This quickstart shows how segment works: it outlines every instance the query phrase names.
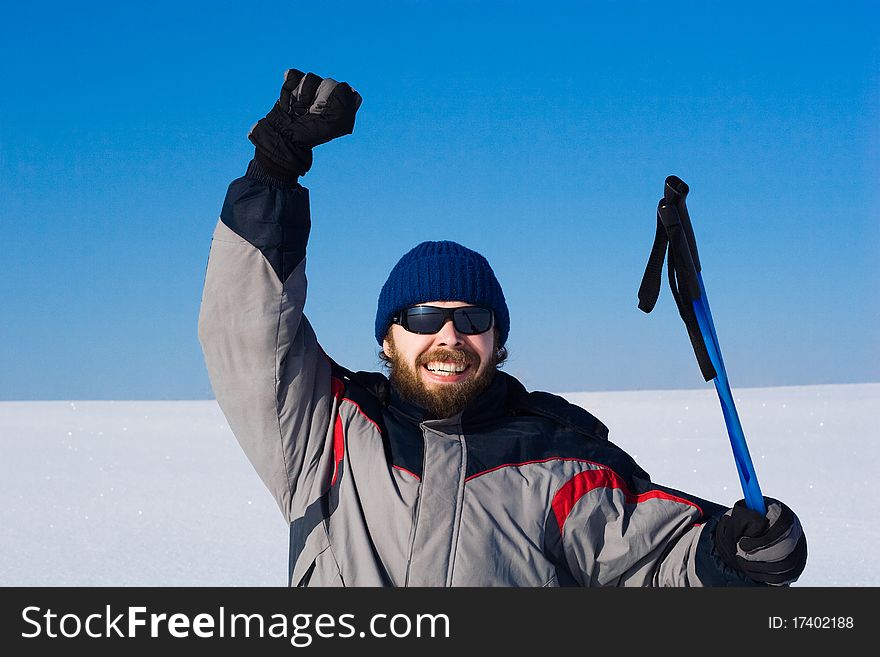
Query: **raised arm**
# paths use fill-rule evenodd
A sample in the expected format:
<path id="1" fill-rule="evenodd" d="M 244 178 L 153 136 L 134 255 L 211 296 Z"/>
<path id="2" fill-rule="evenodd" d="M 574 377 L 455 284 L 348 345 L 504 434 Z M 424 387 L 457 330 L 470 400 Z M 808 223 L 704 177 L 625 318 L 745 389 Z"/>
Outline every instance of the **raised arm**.
<path id="1" fill-rule="evenodd" d="M 248 136 L 255 146 L 255 154 L 244 177 L 231 182 L 212 240 L 199 319 L 199 337 L 214 392 L 236 438 L 289 521 L 310 503 L 332 464 L 332 421 L 335 405 L 329 365 L 303 312 L 306 294 L 305 257 L 310 225 L 308 191 L 296 181 L 311 168 L 313 147 L 352 132 L 355 115 L 362 99 L 348 84 L 289 69 L 278 100 L 269 113 L 254 126 Z"/>

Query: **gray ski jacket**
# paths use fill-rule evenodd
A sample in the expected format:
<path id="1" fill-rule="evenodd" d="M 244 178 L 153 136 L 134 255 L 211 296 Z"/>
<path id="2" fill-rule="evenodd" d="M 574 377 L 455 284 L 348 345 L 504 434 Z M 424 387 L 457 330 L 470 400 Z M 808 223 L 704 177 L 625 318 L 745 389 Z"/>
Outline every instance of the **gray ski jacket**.
<path id="1" fill-rule="evenodd" d="M 585 410 L 549 393 L 529 392 L 514 378 L 499 371 L 489 389 L 463 413 L 443 420 L 425 419 L 424 411 L 401 398 L 382 374 L 348 372 L 325 355 L 303 311 L 306 298 L 305 252 L 310 226 L 308 192 L 303 186 L 278 187 L 252 162 L 245 177 L 232 181 L 211 244 L 199 321 L 199 335 L 214 392 L 235 436 L 277 502 L 290 528 L 290 586 L 686 586 L 755 584 L 723 565 L 715 552 L 712 529 L 725 507 L 658 485 L 625 452 L 608 440 L 606 427 Z"/>

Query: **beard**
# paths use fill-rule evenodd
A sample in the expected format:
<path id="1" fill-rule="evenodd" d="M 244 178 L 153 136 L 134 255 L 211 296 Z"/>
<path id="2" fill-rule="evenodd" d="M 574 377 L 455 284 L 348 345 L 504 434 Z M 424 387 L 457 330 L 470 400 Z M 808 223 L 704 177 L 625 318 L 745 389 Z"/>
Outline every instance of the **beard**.
<path id="1" fill-rule="evenodd" d="M 414 365 L 404 361 L 394 348 L 394 344 L 389 334 L 390 355 L 389 353 L 390 379 L 391 383 L 405 399 L 425 409 L 428 413 L 430 418 L 439 419 L 451 417 L 462 411 L 477 397 L 488 388 L 494 377 L 498 360 L 498 350 L 494 348 L 488 362 L 481 368 L 481 359 L 476 353 L 466 350 L 437 349 L 421 354 L 416 360 Z M 419 372 L 422 367 L 432 361 L 445 361 L 470 366 L 476 373 L 462 382 L 429 386 L 421 378 Z"/>

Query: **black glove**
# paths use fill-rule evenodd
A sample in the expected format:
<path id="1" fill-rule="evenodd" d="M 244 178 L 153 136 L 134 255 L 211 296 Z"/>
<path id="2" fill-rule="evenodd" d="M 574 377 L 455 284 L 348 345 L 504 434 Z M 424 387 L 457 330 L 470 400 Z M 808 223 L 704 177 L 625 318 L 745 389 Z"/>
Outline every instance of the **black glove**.
<path id="1" fill-rule="evenodd" d="M 306 173 L 312 165 L 312 147 L 353 132 L 356 111 L 362 102 L 361 96 L 346 83 L 327 78 L 323 79 L 312 73 L 304 74 L 294 68 L 286 71 L 279 99 L 267 115 L 254 125 L 247 137 L 256 147 L 255 157 L 269 175 L 284 181 L 290 181 Z"/>
<path id="2" fill-rule="evenodd" d="M 727 565 L 744 573 L 753 580 L 771 585 L 786 585 L 796 580 L 804 570 L 807 556 L 806 539 L 799 520 L 790 508 L 778 500 L 764 497 L 767 512 L 766 517 L 746 507 L 744 499 L 738 502 L 720 518 L 715 531 L 715 543 L 718 552 Z"/>

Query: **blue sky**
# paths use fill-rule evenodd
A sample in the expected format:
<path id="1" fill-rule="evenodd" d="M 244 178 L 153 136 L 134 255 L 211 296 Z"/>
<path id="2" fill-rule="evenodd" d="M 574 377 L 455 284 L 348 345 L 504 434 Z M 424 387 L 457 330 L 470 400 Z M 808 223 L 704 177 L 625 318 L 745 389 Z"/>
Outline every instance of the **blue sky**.
<path id="1" fill-rule="evenodd" d="M 0 279 L 0 399 L 179 399 L 212 397 L 195 330 L 210 237 L 229 182 L 242 174 L 253 150 L 245 135 L 276 99 L 283 72 L 289 66 L 350 82 L 364 97 L 354 134 L 316 149 L 314 167 L 303 179 L 313 198 L 307 313 L 328 353 L 352 369 L 378 368 L 372 329 L 377 293 L 398 256 L 424 239 L 454 239 L 487 255 L 505 290 L 512 316 L 507 369 L 531 388 L 558 391 L 705 387 L 665 281 L 657 309 L 648 316 L 638 310 L 636 294 L 653 237 L 656 207 L 666 175 L 677 174 L 691 186 L 689 202 L 713 313 L 732 387 L 880 381 L 877 280 L 880 272 L 880 44 L 877 3 L 513 3 L 467 2 L 315 3 L 51 3 L 7 5 L 0 30 L 0 208 L 2 275 Z"/>

